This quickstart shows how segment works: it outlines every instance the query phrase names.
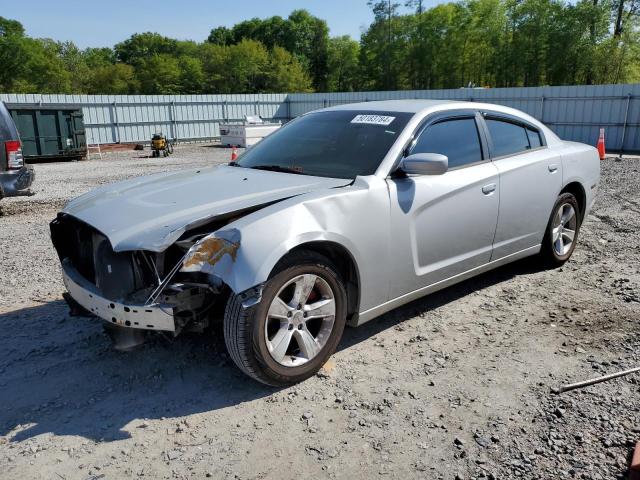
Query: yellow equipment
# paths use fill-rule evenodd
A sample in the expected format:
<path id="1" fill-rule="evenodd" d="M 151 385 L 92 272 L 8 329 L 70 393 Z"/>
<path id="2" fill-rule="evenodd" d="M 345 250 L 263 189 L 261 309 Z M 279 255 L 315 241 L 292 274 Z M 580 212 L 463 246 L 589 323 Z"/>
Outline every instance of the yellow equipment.
<path id="1" fill-rule="evenodd" d="M 151 141 L 152 157 L 157 158 L 162 154 L 163 157 L 167 157 L 173 153 L 173 146 L 166 138 L 162 133 L 155 133 L 153 136 Z"/>

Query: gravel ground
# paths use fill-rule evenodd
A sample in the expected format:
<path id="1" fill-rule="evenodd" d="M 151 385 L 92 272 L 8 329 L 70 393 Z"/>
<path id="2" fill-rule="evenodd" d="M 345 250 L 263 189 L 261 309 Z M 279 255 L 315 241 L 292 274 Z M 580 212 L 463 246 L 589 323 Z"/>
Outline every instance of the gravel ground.
<path id="1" fill-rule="evenodd" d="M 211 338 L 187 334 L 174 340 L 158 335 L 138 351 L 124 354 L 113 351 L 98 320 L 70 318 L 64 305 L 58 263 L 48 237 L 48 223 L 67 200 L 101 184 L 146 173 L 211 164 L 229 160 L 229 150 L 197 145 L 179 147 L 170 159 L 149 159 L 146 152 L 108 153 L 103 160 L 36 165 L 35 195 L 0 201 L 0 478 L 84 479 L 115 478 L 338 478 L 564 478 L 599 479 L 624 478 L 634 443 L 640 438 L 640 374 L 557 396 L 550 393 L 552 387 L 640 365 L 640 160 L 603 161 L 603 178 L 597 205 L 583 226 L 574 258 L 561 269 L 542 271 L 530 260 L 498 269 L 405 306 L 359 328 L 347 330 L 338 352 L 317 376 L 297 386 L 276 391 L 253 382 L 236 370 L 226 354 L 220 330 Z"/>

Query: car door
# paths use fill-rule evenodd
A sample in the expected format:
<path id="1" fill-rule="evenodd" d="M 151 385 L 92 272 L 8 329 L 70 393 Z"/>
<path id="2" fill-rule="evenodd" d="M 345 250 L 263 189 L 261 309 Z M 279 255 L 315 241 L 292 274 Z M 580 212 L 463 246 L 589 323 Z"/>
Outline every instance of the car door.
<path id="1" fill-rule="evenodd" d="M 497 170 L 489 158 L 484 135 L 479 128 L 479 114 L 473 111 L 457 111 L 431 118 L 419 132 L 405 154 L 424 153 L 440 153 L 449 157 L 449 170 L 443 175 L 404 176 L 396 174 L 388 178 L 392 235 L 390 262 L 392 266 L 390 297 L 395 298 L 470 270 L 490 261 L 499 207 L 499 179 Z"/>
<path id="2" fill-rule="evenodd" d="M 545 231 L 552 208 L 562 184 L 562 163 L 559 154 L 554 154 L 546 145 L 543 133 L 533 125 L 529 124 L 518 118 L 485 111 L 483 121 L 486 128 L 489 148 L 492 159 L 498 170 L 500 178 L 500 205 L 492 260 L 496 260 L 540 245 Z"/>

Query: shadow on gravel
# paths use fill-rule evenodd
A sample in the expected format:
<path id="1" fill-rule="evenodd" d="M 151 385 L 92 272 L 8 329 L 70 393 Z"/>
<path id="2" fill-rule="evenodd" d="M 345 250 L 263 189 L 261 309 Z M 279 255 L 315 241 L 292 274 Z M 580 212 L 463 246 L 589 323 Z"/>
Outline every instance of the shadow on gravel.
<path id="1" fill-rule="evenodd" d="M 349 328 L 345 330 L 339 350 L 347 349 L 379 333 L 419 314 L 459 300 L 464 300 L 464 297 L 472 293 L 503 282 L 519 275 L 525 275 L 539 272 L 545 269 L 533 256 L 498 268 L 426 296 L 389 312 L 381 317 L 356 328 Z"/>
<path id="2" fill-rule="evenodd" d="M 102 322 L 98 319 L 69 317 L 63 300 L 0 314 L 0 323 L 3 327 L 0 339 L 0 435 L 10 435 L 11 441 L 21 441 L 40 434 L 75 435 L 98 441 L 113 441 L 131 437 L 130 433 L 137 428 L 155 428 L 145 423 L 145 419 L 173 418 L 231 407 L 273 394 L 276 390 L 259 384 L 242 375 L 227 357 L 221 330 L 211 339 L 204 335 L 185 335 L 176 339 L 155 335 L 140 349 L 127 353 L 113 351 L 109 340 L 102 330 Z M 519 262 L 483 275 L 411 303 L 359 328 L 346 330 L 339 349 L 346 349 L 417 314 L 462 298 L 468 294 L 522 274 L 538 271 L 531 262 Z"/>
<path id="3" fill-rule="evenodd" d="M 0 435 L 10 435 L 11 441 L 21 441 L 40 434 L 75 435 L 98 441 L 111 441 L 128 438 L 135 428 L 154 428 L 144 424 L 144 419 L 172 418 L 230 407 L 272 394 L 275 390 L 252 381 L 239 372 L 225 354 L 223 339 L 217 338 L 212 342 L 204 336 L 187 335 L 171 341 L 160 335 L 152 336 L 148 343 L 134 352 L 124 353 L 114 351 L 102 329 L 102 322 L 98 319 L 69 317 L 64 301 L 57 301 L 0 315 L 0 323 L 3 327 L 0 339 Z"/>

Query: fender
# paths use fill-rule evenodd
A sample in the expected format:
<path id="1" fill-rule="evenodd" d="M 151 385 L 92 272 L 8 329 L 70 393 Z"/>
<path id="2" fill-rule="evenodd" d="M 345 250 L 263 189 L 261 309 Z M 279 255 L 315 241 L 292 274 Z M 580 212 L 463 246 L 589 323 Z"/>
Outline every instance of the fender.
<path id="1" fill-rule="evenodd" d="M 581 185 L 585 194 L 585 209 L 584 216 L 588 214 L 594 203 L 600 177 L 600 161 L 598 151 L 593 147 L 578 143 L 565 141 L 565 149 L 561 152 L 563 168 L 563 188 L 572 183 L 576 182 Z"/>
<path id="2" fill-rule="evenodd" d="M 355 263 L 360 282 L 360 311 L 366 310 L 388 299 L 389 290 L 388 265 L 391 234 L 389 226 L 390 207 L 388 189 L 385 181 L 375 176 L 359 177 L 350 186 L 313 192 L 276 203 L 237 220 L 198 241 L 189 251 L 183 260 L 181 272 L 202 272 L 219 278 L 237 294 L 251 290 L 267 281 L 275 265 L 292 249 L 309 242 L 328 241 L 341 245 L 349 252 Z M 378 261 L 363 261 L 364 258 Z"/>

